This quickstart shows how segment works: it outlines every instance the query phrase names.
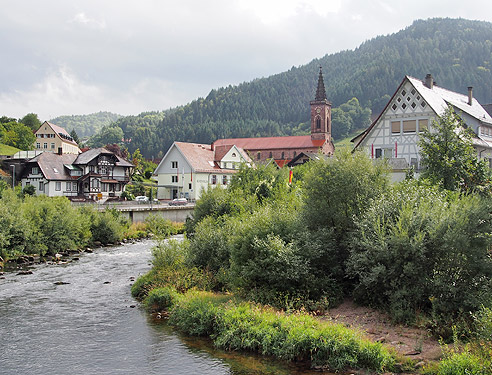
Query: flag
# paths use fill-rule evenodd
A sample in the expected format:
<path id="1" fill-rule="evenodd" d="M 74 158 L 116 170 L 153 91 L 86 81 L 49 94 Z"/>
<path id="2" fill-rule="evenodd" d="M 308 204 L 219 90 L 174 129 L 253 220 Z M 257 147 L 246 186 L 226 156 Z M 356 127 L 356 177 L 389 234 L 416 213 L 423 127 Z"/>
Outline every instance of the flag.
<path id="1" fill-rule="evenodd" d="M 397 143 L 395 140 L 395 158 L 397 158 Z"/>
<path id="2" fill-rule="evenodd" d="M 289 172 L 289 184 L 293 183 L 292 182 L 293 172 L 292 168 Z"/>
<path id="3" fill-rule="evenodd" d="M 190 171 L 191 178 L 191 182 L 193 182 L 193 178 L 192 169 Z"/>

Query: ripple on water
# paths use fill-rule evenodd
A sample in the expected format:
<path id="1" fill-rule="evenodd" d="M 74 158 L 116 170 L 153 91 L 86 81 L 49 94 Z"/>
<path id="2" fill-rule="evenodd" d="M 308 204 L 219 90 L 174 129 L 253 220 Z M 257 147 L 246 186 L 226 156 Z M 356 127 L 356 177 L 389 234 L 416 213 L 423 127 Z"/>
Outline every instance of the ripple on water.
<path id="1" fill-rule="evenodd" d="M 164 321 L 154 321 L 141 308 L 129 308 L 135 303 L 130 294 L 130 278 L 138 276 L 148 271 L 152 240 L 138 243 L 97 250 L 90 254 L 78 254 L 79 261 L 63 265 L 41 265 L 34 267 L 34 274 L 24 276 L 8 273 L 0 282 L 0 329 L 2 342 L 0 346 L 0 374 L 85 374 L 202 374 L 207 375 L 236 374 L 301 374 L 298 368 L 253 356 L 216 351 L 208 341 L 178 336 Z M 60 281 L 67 284 L 57 285 Z"/>

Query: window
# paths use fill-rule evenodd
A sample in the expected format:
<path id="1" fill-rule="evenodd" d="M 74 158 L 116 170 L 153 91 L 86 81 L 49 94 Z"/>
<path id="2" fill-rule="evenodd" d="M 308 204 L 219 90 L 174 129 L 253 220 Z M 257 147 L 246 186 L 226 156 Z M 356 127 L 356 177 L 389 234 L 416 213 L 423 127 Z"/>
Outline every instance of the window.
<path id="1" fill-rule="evenodd" d="M 217 175 L 212 175 L 211 183 L 214 185 L 217 184 Z"/>
<path id="2" fill-rule="evenodd" d="M 78 191 L 78 187 L 76 182 L 73 182 L 72 185 L 72 191 L 76 192 Z"/>
<path id="3" fill-rule="evenodd" d="M 39 189 L 40 191 L 44 191 L 44 183 L 40 181 L 39 184 Z"/>
<path id="4" fill-rule="evenodd" d="M 55 148 L 55 143 L 51 143 L 51 149 L 54 150 Z"/>
<path id="5" fill-rule="evenodd" d="M 273 156 L 272 152 L 269 153 L 269 158 L 272 158 Z"/>
<path id="6" fill-rule="evenodd" d="M 258 152 L 257 155 L 257 160 L 260 160 L 261 158 L 261 152 Z"/>
<path id="7" fill-rule="evenodd" d="M 316 129 L 320 129 L 321 127 L 321 120 L 318 116 L 316 119 Z"/>
<path id="8" fill-rule="evenodd" d="M 173 169 L 177 169 L 178 167 L 178 161 L 171 161 L 172 167 Z"/>
<path id="9" fill-rule="evenodd" d="M 59 181 L 58 180 L 55 184 L 55 190 L 57 191 L 61 191 L 61 182 Z"/>
<path id="10" fill-rule="evenodd" d="M 108 184 L 107 183 L 103 183 L 101 184 L 102 188 L 102 192 L 107 192 L 108 186 Z"/>
<path id="11" fill-rule="evenodd" d="M 192 190 L 192 183 L 189 183 L 189 188 L 188 186 L 189 190 Z"/>
<path id="12" fill-rule="evenodd" d="M 227 185 L 227 175 L 223 175 L 223 182 L 222 180 L 223 185 Z"/>
<path id="13" fill-rule="evenodd" d="M 375 150 L 375 156 L 376 158 L 380 158 L 382 155 L 382 149 L 378 148 L 376 149 Z"/>
<path id="14" fill-rule="evenodd" d="M 117 192 L 121 191 L 121 184 L 117 183 L 119 184 L 116 184 L 116 191 L 119 191 Z"/>
<path id="15" fill-rule="evenodd" d="M 236 153 L 232 153 L 232 157 L 236 157 L 237 156 Z"/>
<path id="16" fill-rule="evenodd" d="M 406 133 L 416 132 L 416 120 L 405 120 L 407 121 L 403 121 L 403 132 Z"/>
<path id="17" fill-rule="evenodd" d="M 293 156 L 296 157 L 297 156 L 297 152 L 295 150 Z"/>
<path id="18" fill-rule="evenodd" d="M 71 189 L 72 183 L 70 182 L 66 182 L 66 191 L 71 191 Z"/>
<path id="19" fill-rule="evenodd" d="M 39 142 L 37 143 L 36 144 L 36 148 L 39 149 L 41 148 L 41 146 Z"/>
<path id="20" fill-rule="evenodd" d="M 428 119 L 420 119 L 419 121 L 418 119 L 419 132 L 421 132 L 425 129 L 428 129 Z"/>
<path id="21" fill-rule="evenodd" d="M 392 121 L 391 124 L 391 130 L 392 134 L 400 133 L 400 121 Z"/>
<path id="22" fill-rule="evenodd" d="M 38 167 L 32 167 L 32 172 L 31 172 L 33 175 L 37 175 L 39 172 Z"/>
<path id="23" fill-rule="evenodd" d="M 281 159 L 283 160 L 285 156 L 285 154 L 283 151 L 281 154 Z"/>
<path id="24" fill-rule="evenodd" d="M 47 143 L 43 143 L 43 147 L 44 149 L 48 149 L 48 144 Z"/>
<path id="25" fill-rule="evenodd" d="M 100 181 L 97 179 L 92 179 L 91 186 L 94 189 L 99 189 L 100 187 Z"/>
<path id="26" fill-rule="evenodd" d="M 384 158 L 388 158 L 388 159 L 393 157 L 393 149 L 391 148 L 386 148 L 384 149 L 383 150 L 383 154 Z"/>
<path id="27" fill-rule="evenodd" d="M 177 183 L 178 181 L 178 176 L 177 175 L 173 175 L 172 178 L 172 183 Z"/>

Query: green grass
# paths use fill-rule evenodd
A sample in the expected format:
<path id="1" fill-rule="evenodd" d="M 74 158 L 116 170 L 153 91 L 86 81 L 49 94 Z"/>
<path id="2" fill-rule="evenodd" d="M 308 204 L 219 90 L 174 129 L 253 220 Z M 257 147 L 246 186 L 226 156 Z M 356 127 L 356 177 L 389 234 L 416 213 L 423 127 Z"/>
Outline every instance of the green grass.
<path id="1" fill-rule="evenodd" d="M 16 152 L 21 151 L 21 150 L 14 147 L 3 144 L 0 144 L 0 155 L 13 156 Z"/>
<path id="2" fill-rule="evenodd" d="M 389 371 L 394 368 L 396 360 L 395 355 L 378 343 L 374 343 L 364 338 L 359 332 L 331 322 L 322 322 L 306 313 L 286 314 L 272 308 L 246 302 L 240 302 L 232 296 L 191 290 L 178 296 L 173 289 L 159 289 L 155 296 L 150 292 L 145 302 L 148 308 L 159 306 L 170 306 L 170 323 L 186 334 L 197 336 L 210 336 L 217 347 L 227 350 L 241 350 L 258 353 L 290 361 L 309 361 L 314 366 L 321 366 L 337 371 L 350 368 L 362 368 L 380 372 Z"/>

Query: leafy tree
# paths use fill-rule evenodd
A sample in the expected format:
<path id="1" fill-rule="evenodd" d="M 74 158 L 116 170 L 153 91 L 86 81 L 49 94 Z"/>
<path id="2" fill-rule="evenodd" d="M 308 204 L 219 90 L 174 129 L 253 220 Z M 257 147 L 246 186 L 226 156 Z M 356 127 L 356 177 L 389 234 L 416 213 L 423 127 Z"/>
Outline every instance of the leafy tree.
<path id="1" fill-rule="evenodd" d="M 25 125 L 21 123 L 14 121 L 4 123 L 0 124 L 0 142 L 10 146 L 16 147 L 22 150 L 31 150 L 36 139 L 36 138 L 31 129 Z"/>
<path id="2" fill-rule="evenodd" d="M 108 144 L 117 144 L 121 143 L 124 136 L 123 130 L 117 126 L 107 126 L 103 128 L 102 127 L 101 131 L 90 138 L 87 143 L 91 147 L 102 147 Z"/>
<path id="3" fill-rule="evenodd" d="M 33 113 L 30 113 L 26 115 L 21 119 L 19 119 L 19 122 L 25 125 L 34 131 L 38 130 L 39 128 L 42 124 L 38 117 L 38 115 Z"/>
<path id="4" fill-rule="evenodd" d="M 449 106 L 444 113 L 437 121 L 433 121 L 431 129 L 426 129 L 421 136 L 419 143 L 421 150 L 421 161 L 424 168 L 421 176 L 425 178 L 447 190 L 460 190 L 466 192 L 477 190 L 489 190 L 488 179 L 485 162 L 477 159 L 477 154 L 472 144 L 472 132 L 468 130 L 462 120 Z"/>

